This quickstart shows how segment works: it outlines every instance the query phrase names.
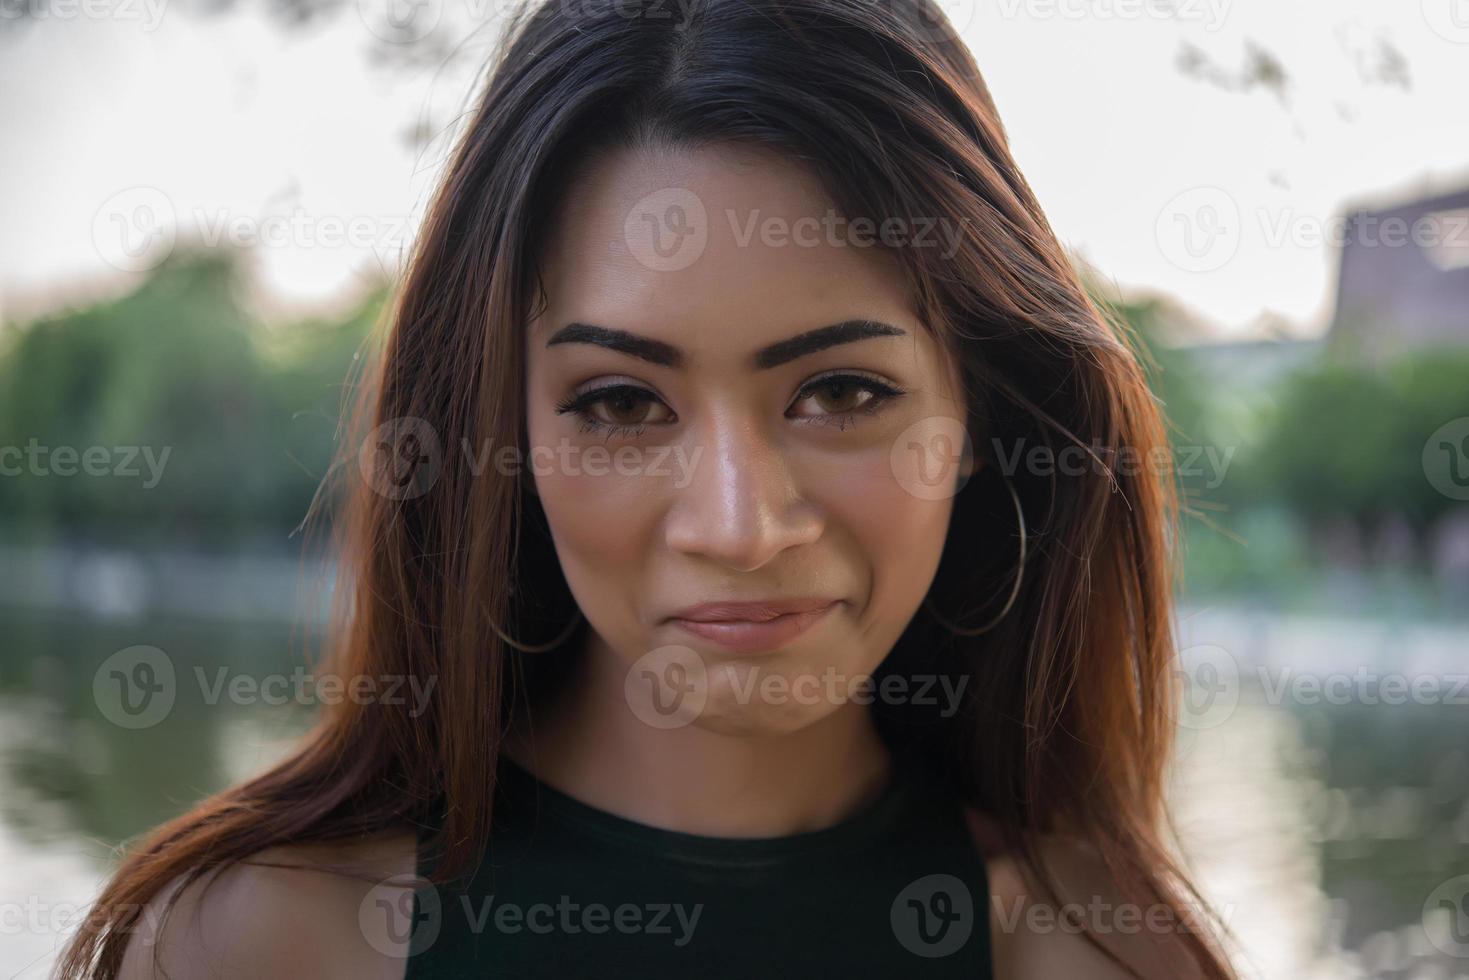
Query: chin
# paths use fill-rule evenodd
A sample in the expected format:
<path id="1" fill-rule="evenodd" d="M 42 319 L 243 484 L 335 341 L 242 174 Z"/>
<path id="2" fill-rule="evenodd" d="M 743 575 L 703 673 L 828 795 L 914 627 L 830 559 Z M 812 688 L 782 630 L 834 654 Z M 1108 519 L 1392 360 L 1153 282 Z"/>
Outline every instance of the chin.
<path id="1" fill-rule="evenodd" d="M 700 728 L 721 735 L 747 737 L 764 737 L 789 735 L 808 727 L 820 720 L 826 712 L 818 714 L 808 707 L 794 712 L 790 708 L 733 704 L 726 707 L 710 704 L 694 724 Z"/>
<path id="2" fill-rule="evenodd" d="M 710 670 L 707 701 L 695 722 L 701 728 L 722 734 L 753 736 L 790 734 L 815 724 L 832 714 L 841 706 L 824 695 L 799 698 L 790 693 L 789 681 L 801 672 L 777 669 L 771 661 L 725 663 Z M 770 678 L 786 683 L 786 687 L 775 687 L 776 694 L 771 695 Z"/>

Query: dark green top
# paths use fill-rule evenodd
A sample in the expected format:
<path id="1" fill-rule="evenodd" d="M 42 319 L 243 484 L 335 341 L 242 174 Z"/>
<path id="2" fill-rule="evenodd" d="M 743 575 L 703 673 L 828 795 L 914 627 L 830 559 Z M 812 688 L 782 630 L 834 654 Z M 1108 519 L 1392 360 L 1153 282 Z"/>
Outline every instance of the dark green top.
<path id="1" fill-rule="evenodd" d="M 545 784 L 507 758 L 503 758 L 490 852 L 466 882 L 418 892 L 406 978 L 713 978 L 925 977 L 976 980 L 992 977 L 985 866 L 967 830 L 960 805 L 939 783 L 907 765 L 878 797 L 833 827 L 781 837 L 744 839 L 701 836 L 656 828 L 599 810 Z M 420 849 L 420 874 L 428 871 Z"/>

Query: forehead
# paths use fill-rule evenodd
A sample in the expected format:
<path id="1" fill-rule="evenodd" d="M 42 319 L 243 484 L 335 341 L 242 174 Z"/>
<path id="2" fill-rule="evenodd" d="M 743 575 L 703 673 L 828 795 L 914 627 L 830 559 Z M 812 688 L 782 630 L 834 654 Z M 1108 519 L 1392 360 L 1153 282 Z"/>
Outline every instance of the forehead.
<path id="1" fill-rule="evenodd" d="M 886 253 L 877 238 L 878 217 L 861 237 L 812 174 L 774 152 L 743 146 L 724 145 L 693 150 L 622 150 L 591 163 L 567 188 L 541 264 L 548 305 L 532 329 L 541 339 L 568 321 L 585 321 L 633 331 L 676 344 L 697 357 L 699 350 L 749 350 L 805 330 L 852 318 L 875 318 L 903 327 L 916 341 L 921 334 L 898 259 Z"/>

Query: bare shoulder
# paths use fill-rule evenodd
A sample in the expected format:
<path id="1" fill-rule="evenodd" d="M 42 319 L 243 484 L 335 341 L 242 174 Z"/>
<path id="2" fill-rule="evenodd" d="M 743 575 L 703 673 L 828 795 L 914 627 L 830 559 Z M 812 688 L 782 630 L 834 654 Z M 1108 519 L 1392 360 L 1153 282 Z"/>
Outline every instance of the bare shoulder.
<path id="1" fill-rule="evenodd" d="M 1051 899 L 1020 861 L 1004 849 L 998 831 L 986 817 L 969 810 L 970 829 L 985 859 L 990 899 L 989 913 L 995 976 L 1000 980 L 1081 976 L 1103 980 L 1139 977 L 1178 980 L 1203 976 L 1179 938 L 1180 917 L 1164 905 L 1147 906 L 1128 901 L 1099 854 L 1079 841 L 1054 836 L 1040 842 L 1040 855 L 1057 886 L 1057 895 Z M 1082 934 L 1089 932 L 1133 971 L 1118 965 Z"/>
<path id="2" fill-rule="evenodd" d="M 129 941 L 119 975 L 121 980 L 213 978 L 217 980 L 252 977 L 401 978 L 405 972 L 417 843 L 410 831 L 394 831 L 361 840 L 272 847 L 228 868 L 208 872 L 184 886 L 178 879 L 146 906 Z M 165 915 L 165 900 L 176 895 L 176 903 Z"/>

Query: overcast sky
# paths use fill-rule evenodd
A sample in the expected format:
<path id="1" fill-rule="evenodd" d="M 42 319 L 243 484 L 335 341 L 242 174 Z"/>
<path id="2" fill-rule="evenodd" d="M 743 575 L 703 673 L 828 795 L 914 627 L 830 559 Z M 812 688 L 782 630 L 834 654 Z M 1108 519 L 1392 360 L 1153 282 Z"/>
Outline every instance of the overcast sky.
<path id="1" fill-rule="evenodd" d="M 1122 287 L 1171 293 L 1227 337 L 1257 333 L 1263 318 L 1282 318 L 1303 335 L 1325 328 L 1334 287 L 1333 224 L 1346 210 L 1469 185 L 1469 0 L 1170 0 L 1087 0 L 943 0 L 990 83 L 1019 161 L 1063 241 Z M 25 2 L 39 19 L 0 31 L 0 214 L 0 315 L 15 318 L 46 306 L 114 293 L 136 281 L 149 260 L 118 249 L 125 221 L 256 241 L 260 279 L 280 311 L 299 311 L 352 293 L 366 269 L 395 264 L 445 155 L 446 135 L 479 79 L 494 22 L 450 60 L 415 66 L 381 63 L 381 4 L 404 0 L 355 0 L 312 27 L 289 29 L 267 20 L 250 0 L 238 12 L 206 17 L 164 0 L 7 0 L 6 12 Z M 497 0 L 421 0 L 431 39 L 458 36 Z M 1287 73 L 1285 88 L 1244 87 L 1251 43 L 1277 57 Z M 441 136 L 422 145 L 405 136 L 418 124 Z M 1201 53 L 1190 71 L 1179 66 L 1186 49 Z"/>

